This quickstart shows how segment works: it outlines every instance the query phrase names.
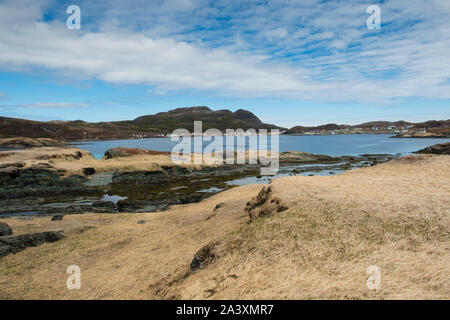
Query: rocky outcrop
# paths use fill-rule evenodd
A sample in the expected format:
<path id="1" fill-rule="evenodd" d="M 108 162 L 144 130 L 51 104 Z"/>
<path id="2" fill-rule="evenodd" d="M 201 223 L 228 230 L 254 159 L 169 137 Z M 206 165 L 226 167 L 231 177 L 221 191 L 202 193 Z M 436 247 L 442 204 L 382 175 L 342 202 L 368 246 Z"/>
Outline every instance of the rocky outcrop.
<path id="1" fill-rule="evenodd" d="M 42 148 L 34 150 L 7 151 L 17 156 L 13 157 L 8 155 L 0 166 L 0 214 L 17 215 L 32 215 L 41 214 L 50 215 L 61 214 L 135 212 L 151 212 L 165 210 L 171 205 L 192 203 L 234 186 L 231 182 L 250 177 L 261 178 L 260 164 L 235 164 L 186 166 L 170 164 L 156 162 L 150 168 L 137 166 L 115 167 L 115 162 L 123 161 L 98 160 L 100 167 L 96 167 L 89 152 L 74 148 Z M 388 155 L 368 155 L 357 157 L 333 157 L 296 151 L 280 153 L 280 168 L 279 173 L 285 175 L 303 174 L 324 170 L 336 172 L 387 161 L 393 157 Z M 137 155 L 168 154 L 168 153 L 140 149 L 117 148 L 106 151 L 105 158 L 130 157 L 130 162 L 137 160 L 143 162 L 144 157 L 131 157 Z M 116 203 L 101 200 L 112 200 L 104 195 L 116 196 L 123 200 Z M 104 164 L 111 167 L 106 172 Z"/>
<path id="2" fill-rule="evenodd" d="M 313 154 L 307 152 L 295 151 L 288 151 L 280 153 L 280 164 L 290 164 L 313 163 L 331 163 L 338 162 L 342 161 L 341 157 L 332 157 L 327 155 Z"/>
<path id="3" fill-rule="evenodd" d="M 446 143 L 440 144 L 438 144 L 425 148 L 415 152 L 415 153 L 424 154 L 444 154 L 449 155 L 450 153 L 450 142 Z"/>
<path id="4" fill-rule="evenodd" d="M 106 151 L 104 155 L 104 159 L 110 159 L 122 157 L 127 157 L 139 155 L 170 155 L 170 152 L 166 152 L 149 150 L 137 148 L 132 148 L 116 147 L 118 148 L 113 148 Z"/>
<path id="5" fill-rule="evenodd" d="M 55 242 L 60 240 L 64 238 L 64 231 L 49 231 L 47 232 L 18 235 L 14 236 L 10 236 L 0 237 L 0 258 L 5 256 L 11 253 L 17 253 L 24 250 L 27 247 L 32 247 L 41 245 L 46 242 Z"/>
<path id="6" fill-rule="evenodd" d="M 0 236 L 3 236 L 12 235 L 12 231 L 11 227 L 7 224 L 3 222 L 0 222 Z"/>
<path id="7" fill-rule="evenodd" d="M 263 187 L 256 197 L 247 203 L 245 210 L 249 216 L 251 222 L 258 217 L 270 215 L 277 212 L 281 212 L 286 210 L 289 208 L 283 204 L 281 200 L 273 195 L 273 191 L 271 186 L 267 187 Z"/>

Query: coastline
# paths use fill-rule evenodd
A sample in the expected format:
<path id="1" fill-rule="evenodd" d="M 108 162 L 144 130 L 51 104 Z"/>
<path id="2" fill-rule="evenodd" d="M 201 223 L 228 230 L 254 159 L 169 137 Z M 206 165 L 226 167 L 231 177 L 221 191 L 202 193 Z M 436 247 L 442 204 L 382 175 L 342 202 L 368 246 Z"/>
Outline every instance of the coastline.
<path id="1" fill-rule="evenodd" d="M 444 298 L 448 296 L 448 269 L 446 264 L 448 241 L 450 204 L 446 196 L 450 191 L 444 182 L 449 180 L 450 159 L 448 155 L 415 155 L 333 176 L 319 177 L 292 176 L 273 180 L 269 186 L 251 185 L 233 188 L 193 204 L 176 205 L 163 212 L 128 214 L 98 214 L 68 215 L 61 221 L 52 221 L 47 217 L 34 218 L 32 222 L 20 219 L 4 219 L 17 234 L 64 229 L 66 238 L 54 243 L 46 243 L 0 259 L 0 298 L 94 299 L 246 299 L 258 297 L 268 299 L 363 299 L 415 299 Z M 83 273 L 83 290 L 65 289 L 65 269 L 69 260 L 79 265 Z M 383 287 L 378 292 L 365 289 L 366 267 L 372 264 L 378 265 L 383 273 Z M 196 252 L 203 252 L 207 246 L 209 254 L 200 262 L 201 268 L 193 271 L 189 267 Z M 411 276 L 423 279 L 411 289 Z"/>
<path id="2" fill-rule="evenodd" d="M 105 159 L 96 159 L 87 151 L 71 147 L 44 147 L 21 150 L 0 152 L 3 163 L 0 167 L 0 216 L 25 216 L 84 213 L 89 212 L 107 213 L 128 212 L 147 212 L 165 210 L 175 204 L 197 202 L 216 193 L 244 184 L 257 183 L 270 183 L 270 179 L 260 176 L 260 164 L 229 165 L 224 163 L 213 165 L 175 165 L 170 158 L 168 152 L 156 152 L 139 149 L 118 148 L 107 151 Z M 335 157 L 293 151 L 279 153 L 280 168 L 277 177 L 292 175 L 327 175 L 384 162 L 393 158 L 389 155 L 371 155 Z"/>

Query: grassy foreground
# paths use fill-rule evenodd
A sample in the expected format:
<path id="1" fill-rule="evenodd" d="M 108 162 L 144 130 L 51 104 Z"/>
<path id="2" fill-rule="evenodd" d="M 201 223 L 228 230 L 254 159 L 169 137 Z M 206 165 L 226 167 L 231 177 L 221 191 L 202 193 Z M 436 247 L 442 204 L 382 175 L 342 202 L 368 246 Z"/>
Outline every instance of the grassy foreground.
<path id="1" fill-rule="evenodd" d="M 29 221 L 10 219 L 1 220 L 11 225 L 16 234 L 38 231 L 65 230 L 66 238 L 58 242 L 27 249 L 15 255 L 10 255 L 0 260 L 0 299 L 167 299 L 171 298 L 194 299 L 208 298 L 215 299 L 324 299 L 450 299 L 450 156 L 419 155 L 406 157 L 372 167 L 347 172 L 338 176 L 290 177 L 273 180 L 269 188 L 257 185 L 234 188 L 195 204 L 175 206 L 167 212 L 143 214 L 90 214 L 65 216 L 64 220 L 52 222 L 47 216 Z M 195 252 L 205 245 L 213 243 L 212 261 L 203 268 L 193 272 L 188 268 Z M 67 267 L 73 263 L 81 268 L 82 289 L 77 290 L 66 289 Z M 381 271 L 381 289 L 373 291 L 366 288 L 367 267 L 377 265 Z M 147 220 L 145 224 L 136 224 L 139 219 Z M 224 203 L 220 208 L 214 209 L 218 203 Z"/>

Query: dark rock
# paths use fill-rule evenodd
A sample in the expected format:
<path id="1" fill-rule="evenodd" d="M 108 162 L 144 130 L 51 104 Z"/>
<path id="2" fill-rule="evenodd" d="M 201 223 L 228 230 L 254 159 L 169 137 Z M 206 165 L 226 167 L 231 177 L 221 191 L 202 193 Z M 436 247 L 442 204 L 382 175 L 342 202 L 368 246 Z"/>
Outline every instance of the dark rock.
<path id="1" fill-rule="evenodd" d="M 50 242 L 50 243 L 58 241 L 64 238 L 64 233 L 61 231 L 51 231 L 47 232 L 43 232 L 44 236 L 46 242 Z"/>
<path id="2" fill-rule="evenodd" d="M 193 194 L 182 196 L 179 199 L 179 203 L 183 204 L 194 203 L 199 202 L 206 197 L 207 197 L 207 195 L 199 193 L 197 194 Z"/>
<path id="3" fill-rule="evenodd" d="M 55 242 L 60 240 L 65 237 L 63 231 L 51 231 L 47 232 L 28 234 L 3 237 L 0 238 L 0 257 L 4 257 L 10 253 L 17 253 L 24 250 L 27 247 L 38 246 L 46 242 Z"/>
<path id="4" fill-rule="evenodd" d="M 190 269 L 193 271 L 197 270 L 200 266 L 200 262 L 194 254 L 194 258 L 191 262 L 190 265 Z"/>
<path id="5" fill-rule="evenodd" d="M 2 169 L 10 167 L 21 168 L 25 166 L 25 163 L 5 163 L 0 165 L 0 169 Z"/>
<path id="6" fill-rule="evenodd" d="M 117 208 L 116 206 L 113 202 L 109 201 L 95 201 L 92 205 L 92 211 L 96 213 L 115 213 L 117 212 Z"/>
<path id="7" fill-rule="evenodd" d="M 143 201 L 133 200 L 129 199 L 125 199 L 123 200 L 119 200 L 117 203 L 118 211 L 121 212 L 133 211 L 137 209 L 139 209 L 143 207 Z"/>
<path id="8" fill-rule="evenodd" d="M 220 203 L 216 205 L 214 209 L 214 211 L 224 206 L 226 204 L 222 203 Z"/>
<path id="9" fill-rule="evenodd" d="M 194 257 L 190 264 L 190 268 L 192 272 L 200 268 L 204 268 L 207 265 L 216 257 L 216 248 L 218 244 L 217 240 L 209 243 L 203 247 L 194 254 Z"/>
<path id="10" fill-rule="evenodd" d="M 72 205 L 60 210 L 62 209 L 58 209 L 58 211 L 63 211 L 65 215 L 66 214 L 80 214 L 91 211 L 91 206 L 84 206 Z"/>
<path id="11" fill-rule="evenodd" d="M 162 155 L 160 154 L 168 155 L 171 153 L 169 152 L 165 152 L 149 150 L 142 149 L 136 148 L 130 148 L 118 147 L 116 148 L 109 149 L 105 152 L 104 157 L 104 159 L 109 159 L 121 157 L 128 157 L 138 155 Z"/>
<path id="12" fill-rule="evenodd" d="M 52 216 L 51 222 L 52 221 L 64 220 L 63 219 L 63 215 L 59 214 L 57 215 Z"/>
<path id="13" fill-rule="evenodd" d="M 148 212 L 163 211 L 168 209 L 169 204 L 164 202 L 158 202 L 142 200 L 138 200 L 124 199 L 126 200 L 121 200 L 117 202 L 118 211 L 121 212 L 140 213 L 144 212 Z"/>
<path id="14" fill-rule="evenodd" d="M 7 224 L 3 222 L 0 222 L 0 236 L 5 236 L 10 235 L 12 234 L 12 230 L 10 226 Z"/>
<path id="15" fill-rule="evenodd" d="M 95 169 L 91 167 L 86 167 L 88 168 L 83 168 L 83 173 L 86 175 L 93 175 L 95 173 Z"/>
<path id="16" fill-rule="evenodd" d="M 449 155 L 450 153 L 450 142 L 447 143 L 437 144 L 420 150 L 414 153 L 425 154 L 444 154 Z"/>
<path id="17" fill-rule="evenodd" d="M 280 212 L 284 211 L 289 208 L 283 204 L 280 198 L 274 197 L 272 187 L 263 187 L 256 197 L 255 197 L 249 202 L 245 208 L 245 211 L 249 214 L 250 222 L 257 218 L 270 215 L 276 212 Z"/>
<path id="18" fill-rule="evenodd" d="M 144 220 L 141 220 L 137 221 L 137 224 L 144 224 L 147 222 Z"/>

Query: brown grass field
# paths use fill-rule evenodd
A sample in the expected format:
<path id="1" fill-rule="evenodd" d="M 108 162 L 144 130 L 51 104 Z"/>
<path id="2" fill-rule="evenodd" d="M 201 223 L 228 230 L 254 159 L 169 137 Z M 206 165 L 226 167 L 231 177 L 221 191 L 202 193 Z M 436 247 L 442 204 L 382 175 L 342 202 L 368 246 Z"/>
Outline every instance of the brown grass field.
<path id="1" fill-rule="evenodd" d="M 31 221 L 15 219 L 0 219 L 11 225 L 16 234 L 48 230 L 65 230 L 66 237 L 59 242 L 43 244 L 0 259 L 0 298 L 5 299 L 278 299 L 450 299 L 450 156 L 419 155 L 406 157 L 372 167 L 347 172 L 338 176 L 312 177 L 297 176 L 275 179 L 270 185 L 271 193 L 250 212 L 256 216 L 250 223 L 246 205 L 265 186 L 257 185 L 234 188 L 194 204 L 175 206 L 165 212 L 141 214 L 100 214 L 66 215 L 62 221 L 51 222 L 49 217 L 36 218 Z M 193 272 L 188 268 L 195 252 L 208 243 L 214 243 L 214 260 L 203 268 Z M 73 263 L 81 268 L 81 290 L 69 290 L 66 286 L 66 268 Z M 367 267 L 377 265 L 381 271 L 381 290 L 370 290 L 366 287 Z M 135 224 L 140 219 L 146 220 L 146 224 Z M 218 202 L 225 205 L 214 211 Z"/>

